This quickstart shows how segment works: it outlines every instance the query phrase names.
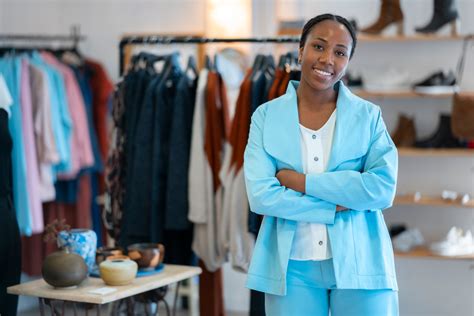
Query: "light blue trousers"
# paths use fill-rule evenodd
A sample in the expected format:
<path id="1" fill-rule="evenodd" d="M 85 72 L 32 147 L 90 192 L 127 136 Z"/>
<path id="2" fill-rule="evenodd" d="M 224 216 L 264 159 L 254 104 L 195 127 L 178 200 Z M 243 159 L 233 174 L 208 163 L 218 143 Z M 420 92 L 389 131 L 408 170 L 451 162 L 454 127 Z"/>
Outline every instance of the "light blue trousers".
<path id="1" fill-rule="evenodd" d="M 331 316 L 399 316 L 398 301 L 398 292 L 389 289 L 377 290 L 337 289 L 334 272 L 332 259 L 320 261 L 302 261 L 290 260 L 287 275 L 287 296 L 265 294 L 265 308 L 267 316 L 325 316 L 329 315 L 329 310 Z"/>

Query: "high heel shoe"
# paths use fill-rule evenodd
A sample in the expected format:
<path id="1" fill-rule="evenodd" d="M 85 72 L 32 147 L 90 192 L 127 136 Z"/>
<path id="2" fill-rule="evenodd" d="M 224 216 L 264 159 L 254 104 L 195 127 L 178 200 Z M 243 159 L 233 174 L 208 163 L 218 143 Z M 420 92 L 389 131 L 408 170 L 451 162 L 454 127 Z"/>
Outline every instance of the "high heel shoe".
<path id="1" fill-rule="evenodd" d="M 433 15 L 431 21 L 427 25 L 423 27 L 415 28 L 416 32 L 427 34 L 436 32 L 440 29 L 447 24 L 450 24 L 451 30 L 451 35 L 455 36 L 459 35 L 460 31 L 460 23 L 458 11 L 454 0 L 434 0 L 434 10 Z"/>
<path id="2" fill-rule="evenodd" d="M 397 35 L 401 36 L 404 34 L 403 27 L 403 14 L 401 10 L 400 4 L 400 0 L 382 0 L 382 2 L 380 10 L 380 14 L 376 22 L 369 26 L 361 30 L 361 32 L 369 34 L 379 34 L 387 27 L 392 24 L 396 24 L 397 28 Z"/>

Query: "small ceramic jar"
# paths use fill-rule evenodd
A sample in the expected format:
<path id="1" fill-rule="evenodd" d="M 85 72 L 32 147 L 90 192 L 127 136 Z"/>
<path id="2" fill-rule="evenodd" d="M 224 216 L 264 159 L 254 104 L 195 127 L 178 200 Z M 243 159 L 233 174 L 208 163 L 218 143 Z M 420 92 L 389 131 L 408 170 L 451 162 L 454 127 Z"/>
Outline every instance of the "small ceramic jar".
<path id="1" fill-rule="evenodd" d="M 111 260 L 107 259 L 101 263 L 99 267 L 100 271 L 100 276 L 104 282 L 108 285 L 115 286 L 126 285 L 132 282 L 135 278 L 137 273 L 138 267 L 137 263 L 135 261 L 128 259 L 113 259 Z"/>

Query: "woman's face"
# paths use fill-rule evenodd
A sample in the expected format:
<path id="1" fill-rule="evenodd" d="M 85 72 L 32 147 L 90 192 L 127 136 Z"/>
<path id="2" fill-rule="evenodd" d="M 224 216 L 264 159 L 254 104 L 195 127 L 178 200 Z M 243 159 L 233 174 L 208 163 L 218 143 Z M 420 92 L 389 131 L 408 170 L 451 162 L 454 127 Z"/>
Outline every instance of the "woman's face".
<path id="1" fill-rule="evenodd" d="M 304 47 L 299 49 L 299 58 L 301 65 L 301 72 L 302 70 L 301 80 L 306 82 L 313 89 L 319 91 L 324 91 L 333 88 L 334 84 L 341 79 L 344 74 L 348 64 L 352 46 L 352 39 L 350 33 L 344 25 L 332 20 L 325 20 L 315 25 L 307 35 Z"/>

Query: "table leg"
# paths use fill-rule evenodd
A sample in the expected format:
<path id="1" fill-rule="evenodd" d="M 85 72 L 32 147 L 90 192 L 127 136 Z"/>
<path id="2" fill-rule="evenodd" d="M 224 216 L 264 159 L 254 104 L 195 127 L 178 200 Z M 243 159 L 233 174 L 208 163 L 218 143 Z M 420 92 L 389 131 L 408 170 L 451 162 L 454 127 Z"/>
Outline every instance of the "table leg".
<path id="1" fill-rule="evenodd" d="M 73 305 L 74 316 L 78 316 L 77 315 L 76 303 L 74 302 L 72 303 Z"/>
<path id="2" fill-rule="evenodd" d="M 54 303 L 52 300 L 48 300 L 48 301 L 50 308 L 51 312 L 51 316 L 55 316 L 55 312 Z"/>
<path id="3" fill-rule="evenodd" d="M 172 312 L 172 316 L 175 316 L 176 314 L 177 302 L 179 294 L 179 289 L 181 282 L 177 282 L 175 293 L 174 299 Z M 163 299 L 164 301 L 164 298 Z"/>
<path id="4" fill-rule="evenodd" d="M 40 297 L 38 298 L 39 302 L 40 314 L 41 316 L 45 316 L 44 307 L 44 303 L 43 298 Z"/>
<path id="5" fill-rule="evenodd" d="M 101 305 L 97 304 L 96 303 L 97 316 L 100 316 L 101 314 Z"/>

